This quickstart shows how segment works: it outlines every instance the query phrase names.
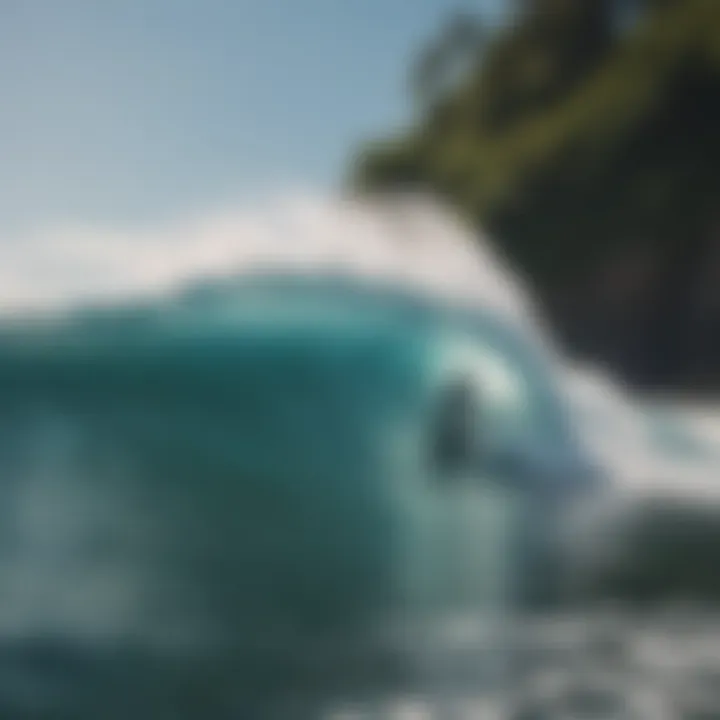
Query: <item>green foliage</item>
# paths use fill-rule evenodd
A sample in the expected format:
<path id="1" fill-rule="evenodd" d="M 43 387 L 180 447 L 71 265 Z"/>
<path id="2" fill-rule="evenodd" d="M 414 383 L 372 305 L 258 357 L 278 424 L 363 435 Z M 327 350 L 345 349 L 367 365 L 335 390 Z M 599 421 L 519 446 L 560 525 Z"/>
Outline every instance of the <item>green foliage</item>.
<path id="1" fill-rule="evenodd" d="M 698 279 L 711 227 L 717 222 L 720 188 L 720 5 L 716 0 L 646 1 L 633 25 L 619 29 L 616 3 L 609 0 L 537 0 L 521 4 L 516 20 L 475 45 L 476 62 L 465 62 L 466 73 L 420 108 L 416 122 L 400 137 L 364 148 L 353 169 L 353 183 L 363 188 L 383 189 L 410 186 L 433 190 L 492 232 L 510 256 L 533 281 L 548 304 L 567 291 L 591 287 L 608 264 L 640 249 L 651 254 L 652 285 L 644 288 L 648 331 L 652 335 L 652 309 L 671 296 L 683 307 L 683 292 Z"/>

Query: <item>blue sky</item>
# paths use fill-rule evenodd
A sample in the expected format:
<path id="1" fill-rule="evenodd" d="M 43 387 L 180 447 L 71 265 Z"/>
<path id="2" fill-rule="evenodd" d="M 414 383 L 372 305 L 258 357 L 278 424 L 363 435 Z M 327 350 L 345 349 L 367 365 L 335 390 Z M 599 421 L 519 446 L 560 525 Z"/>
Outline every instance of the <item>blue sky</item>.
<path id="1" fill-rule="evenodd" d="M 163 221 L 208 208 L 296 187 L 326 188 L 338 182 L 356 143 L 401 123 L 410 108 L 403 86 L 413 53 L 454 7 L 478 8 L 497 16 L 503 0 L 55 0 L 0 0 L 0 241 L 38 226 L 81 221 L 109 226 Z"/>

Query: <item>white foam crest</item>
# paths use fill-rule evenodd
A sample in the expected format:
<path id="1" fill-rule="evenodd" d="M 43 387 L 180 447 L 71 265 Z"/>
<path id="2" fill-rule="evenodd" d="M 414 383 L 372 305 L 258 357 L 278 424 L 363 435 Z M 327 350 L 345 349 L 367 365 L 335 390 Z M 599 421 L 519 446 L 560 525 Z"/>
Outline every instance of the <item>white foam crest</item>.
<path id="1" fill-rule="evenodd" d="M 11 313 L 23 309 L 49 309 L 98 301 L 104 302 L 153 295 L 165 295 L 196 282 L 275 270 L 308 274 L 328 272 L 368 280 L 378 280 L 467 306 L 493 309 L 510 320 L 521 323 L 525 332 L 531 333 L 560 369 L 572 403 L 605 418 L 604 427 L 584 427 L 582 434 L 627 490 L 643 492 L 682 486 L 682 491 L 719 495 L 714 479 L 697 469 L 694 488 L 689 478 L 678 484 L 678 471 L 666 458 L 661 461 L 643 436 L 638 399 L 601 372 L 569 366 L 564 370 L 560 356 L 545 338 L 544 328 L 521 281 L 481 235 L 469 229 L 454 214 L 425 197 L 413 196 L 363 199 L 304 193 L 296 193 L 270 202 L 206 213 L 190 219 L 153 228 L 121 229 L 80 225 L 46 229 L 0 244 L 0 312 Z M 720 446 L 720 419 L 715 410 L 686 412 L 696 427 Z M 683 468 L 683 479 L 691 470 Z"/>
<path id="2" fill-rule="evenodd" d="M 613 480 L 614 489 L 631 499 L 649 496 L 676 499 L 696 498 L 720 503 L 720 484 L 717 479 L 717 463 L 706 458 L 672 457 L 658 447 L 649 432 L 649 415 L 657 406 L 636 396 L 619 382 L 597 369 L 567 364 L 563 377 L 569 398 L 581 424 L 583 438 L 608 470 Z M 693 421 L 693 415 L 674 404 L 662 406 L 674 413 L 678 421 L 700 440 L 699 423 Z M 718 428 L 720 417 L 716 411 L 705 415 L 708 424 Z M 705 433 L 710 447 L 718 442 Z"/>
<path id="3" fill-rule="evenodd" d="M 0 244 L 0 311 L 55 307 L 167 293 L 196 281 L 274 270 L 307 273 L 333 273 L 405 285 L 450 300 L 494 308 L 513 318 L 528 318 L 532 311 L 523 289 L 484 240 L 464 226 L 446 210 L 424 198 L 365 199 L 299 194 L 263 205 L 211 213 L 198 218 L 161 227 L 124 230 L 83 225 L 46 229 Z"/>

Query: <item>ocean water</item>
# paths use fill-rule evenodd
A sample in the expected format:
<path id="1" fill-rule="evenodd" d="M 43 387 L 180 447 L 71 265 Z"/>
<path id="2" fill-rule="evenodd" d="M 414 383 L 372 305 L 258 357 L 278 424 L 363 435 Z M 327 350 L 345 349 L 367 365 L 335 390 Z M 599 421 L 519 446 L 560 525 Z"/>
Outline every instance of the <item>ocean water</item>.
<path id="1" fill-rule="evenodd" d="M 245 223 L 236 243 L 227 243 L 227 227 L 215 250 L 235 274 L 207 277 L 209 265 L 176 267 L 180 290 L 129 275 L 103 300 L 81 282 L 2 299 L 8 309 L 0 327 L 0 718 L 340 718 L 701 717 L 719 716 L 712 687 L 720 666 L 709 641 L 716 623 L 696 609 L 658 617 L 625 613 L 529 618 L 517 613 L 511 598 L 517 573 L 511 535 L 528 510 L 517 496 L 490 487 L 468 493 L 434 483 L 427 455 L 427 423 L 440 380 L 490 361 L 474 352 L 467 324 L 449 328 L 448 317 L 482 315 L 517 329 L 537 355 L 537 373 L 552 368 L 560 389 L 570 372 L 556 354 L 526 293 L 500 260 L 430 204 L 411 202 L 397 213 L 334 201 L 314 205 L 284 222 Z M 612 457 L 618 482 L 629 483 L 650 467 L 634 435 L 638 422 L 629 414 L 611 416 L 607 442 L 592 446 Z M 493 392 L 516 392 L 500 368 L 493 369 Z M 548 411 L 547 433 L 561 433 L 568 421 Z M 597 390 L 608 380 L 582 376 Z"/>

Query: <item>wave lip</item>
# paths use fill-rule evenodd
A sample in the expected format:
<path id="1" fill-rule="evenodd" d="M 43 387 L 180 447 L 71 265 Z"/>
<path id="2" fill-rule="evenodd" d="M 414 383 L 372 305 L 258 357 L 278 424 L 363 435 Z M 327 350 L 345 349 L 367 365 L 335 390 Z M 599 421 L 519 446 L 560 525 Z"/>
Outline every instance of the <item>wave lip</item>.
<path id="1" fill-rule="evenodd" d="M 41 232 L 0 246 L 0 311 L 7 313 L 165 294 L 204 279 L 214 280 L 263 272 L 289 271 L 300 274 L 331 274 L 392 282 L 465 304 L 482 304 L 519 319 L 533 313 L 525 291 L 489 245 L 445 208 L 427 198 L 416 196 L 370 199 L 351 197 L 299 196 L 262 206 L 212 214 L 183 224 L 149 230 L 121 231 L 87 227 L 64 228 Z"/>

